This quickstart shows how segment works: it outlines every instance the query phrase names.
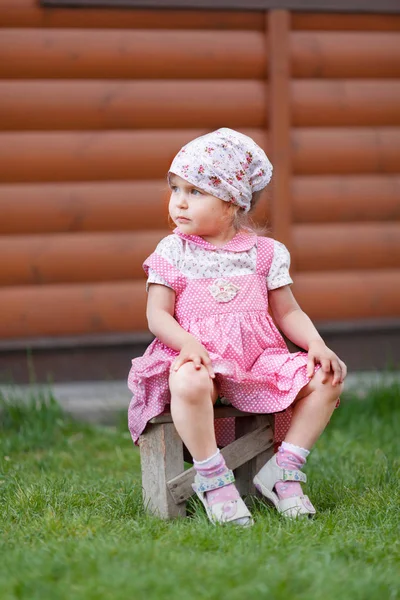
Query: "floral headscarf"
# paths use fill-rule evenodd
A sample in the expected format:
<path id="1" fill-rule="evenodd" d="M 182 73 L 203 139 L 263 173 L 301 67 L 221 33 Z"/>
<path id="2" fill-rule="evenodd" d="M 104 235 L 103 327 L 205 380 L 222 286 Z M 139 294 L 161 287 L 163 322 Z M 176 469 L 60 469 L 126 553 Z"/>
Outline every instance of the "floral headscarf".
<path id="1" fill-rule="evenodd" d="M 246 213 L 250 209 L 252 194 L 264 188 L 269 182 L 272 176 L 273 167 L 265 153 L 250 137 L 229 128 L 222 128 L 197 138 L 182 147 L 172 162 L 169 172 L 177 175 L 210 194 L 228 202 L 233 203 L 243 208 Z"/>

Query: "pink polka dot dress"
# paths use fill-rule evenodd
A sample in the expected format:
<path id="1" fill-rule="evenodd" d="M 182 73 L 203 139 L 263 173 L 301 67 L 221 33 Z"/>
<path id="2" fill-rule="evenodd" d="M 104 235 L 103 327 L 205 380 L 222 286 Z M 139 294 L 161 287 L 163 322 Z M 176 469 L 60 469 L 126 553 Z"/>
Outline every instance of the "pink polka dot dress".
<path id="1" fill-rule="evenodd" d="M 174 233 L 161 241 L 155 252 L 145 261 L 144 268 L 149 276 L 149 282 L 163 283 L 176 292 L 175 318 L 182 327 L 200 341 L 209 353 L 216 376 L 216 381 L 221 397 L 240 410 L 257 413 L 277 413 L 275 423 L 275 443 L 283 440 L 290 425 L 292 404 L 298 393 L 310 380 L 306 373 L 307 354 L 303 352 L 290 353 L 268 312 L 268 278 L 274 262 L 274 254 L 285 246 L 271 239 L 250 234 L 239 233 L 222 248 L 214 246 L 197 236 L 183 234 L 176 229 Z M 129 408 L 129 428 L 135 444 L 150 419 L 164 411 L 170 400 L 168 381 L 171 363 L 178 354 L 156 338 L 149 346 L 143 356 L 133 360 L 127 383 L 133 395 Z M 215 424 L 218 446 L 223 447 L 234 440 L 234 418 L 216 420 Z M 287 270 L 282 279 L 282 268 L 280 280 L 279 272 L 275 274 L 275 288 L 292 282 Z"/>

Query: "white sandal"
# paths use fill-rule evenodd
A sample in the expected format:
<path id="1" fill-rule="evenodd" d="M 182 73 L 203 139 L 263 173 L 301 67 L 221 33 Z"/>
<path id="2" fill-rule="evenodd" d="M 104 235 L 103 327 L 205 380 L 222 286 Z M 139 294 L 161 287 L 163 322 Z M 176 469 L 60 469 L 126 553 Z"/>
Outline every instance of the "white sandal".
<path id="1" fill-rule="evenodd" d="M 304 495 L 280 499 L 274 490 L 275 484 L 279 481 L 294 481 L 306 483 L 307 479 L 306 475 L 300 470 L 292 470 L 283 468 L 278 465 L 276 461 L 276 453 L 262 468 L 254 477 L 253 482 L 257 490 L 264 496 L 273 503 L 278 512 L 289 518 L 294 518 L 306 516 L 312 517 L 316 512 L 307 495 Z"/>
<path id="2" fill-rule="evenodd" d="M 205 477 L 197 472 L 195 478 L 195 482 L 191 486 L 201 501 L 206 511 L 208 518 L 214 524 L 221 523 L 231 523 L 243 527 L 251 527 L 254 523 L 252 517 L 244 502 L 240 497 L 236 500 L 216 503 L 210 506 L 207 501 L 206 496 L 206 492 L 221 488 L 227 485 L 234 483 L 235 479 L 233 472 L 229 470 L 222 475 L 211 478 Z"/>

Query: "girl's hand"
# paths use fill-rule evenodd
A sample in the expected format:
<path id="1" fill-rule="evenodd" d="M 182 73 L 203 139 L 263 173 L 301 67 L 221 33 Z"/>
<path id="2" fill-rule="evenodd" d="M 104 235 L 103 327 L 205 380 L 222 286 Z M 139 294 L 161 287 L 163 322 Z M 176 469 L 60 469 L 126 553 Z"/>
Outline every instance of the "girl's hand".
<path id="1" fill-rule="evenodd" d="M 308 353 L 307 374 L 310 378 L 314 373 L 315 364 L 321 364 L 321 368 L 323 372 L 323 376 L 322 383 L 327 383 L 329 374 L 333 372 L 333 377 L 332 384 L 336 385 L 343 382 L 347 374 L 347 368 L 344 362 L 340 360 L 334 352 L 328 348 L 322 340 L 317 340 L 310 343 Z"/>
<path id="2" fill-rule="evenodd" d="M 211 378 L 215 378 L 215 374 L 213 369 L 211 360 L 206 349 L 194 337 L 184 344 L 184 345 L 181 349 L 180 354 L 176 357 L 171 366 L 171 371 L 177 372 L 182 365 L 187 362 L 193 362 L 195 369 L 199 370 L 202 364 L 205 366 Z"/>

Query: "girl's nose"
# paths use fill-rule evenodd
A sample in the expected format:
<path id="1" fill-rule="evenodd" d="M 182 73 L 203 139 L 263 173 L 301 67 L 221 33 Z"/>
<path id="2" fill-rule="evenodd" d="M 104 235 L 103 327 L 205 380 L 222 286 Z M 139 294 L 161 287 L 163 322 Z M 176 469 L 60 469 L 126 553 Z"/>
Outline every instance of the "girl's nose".
<path id="1" fill-rule="evenodd" d="M 186 195 L 184 192 L 180 192 L 180 193 L 177 199 L 177 205 L 180 207 L 186 208 L 188 204 Z"/>

